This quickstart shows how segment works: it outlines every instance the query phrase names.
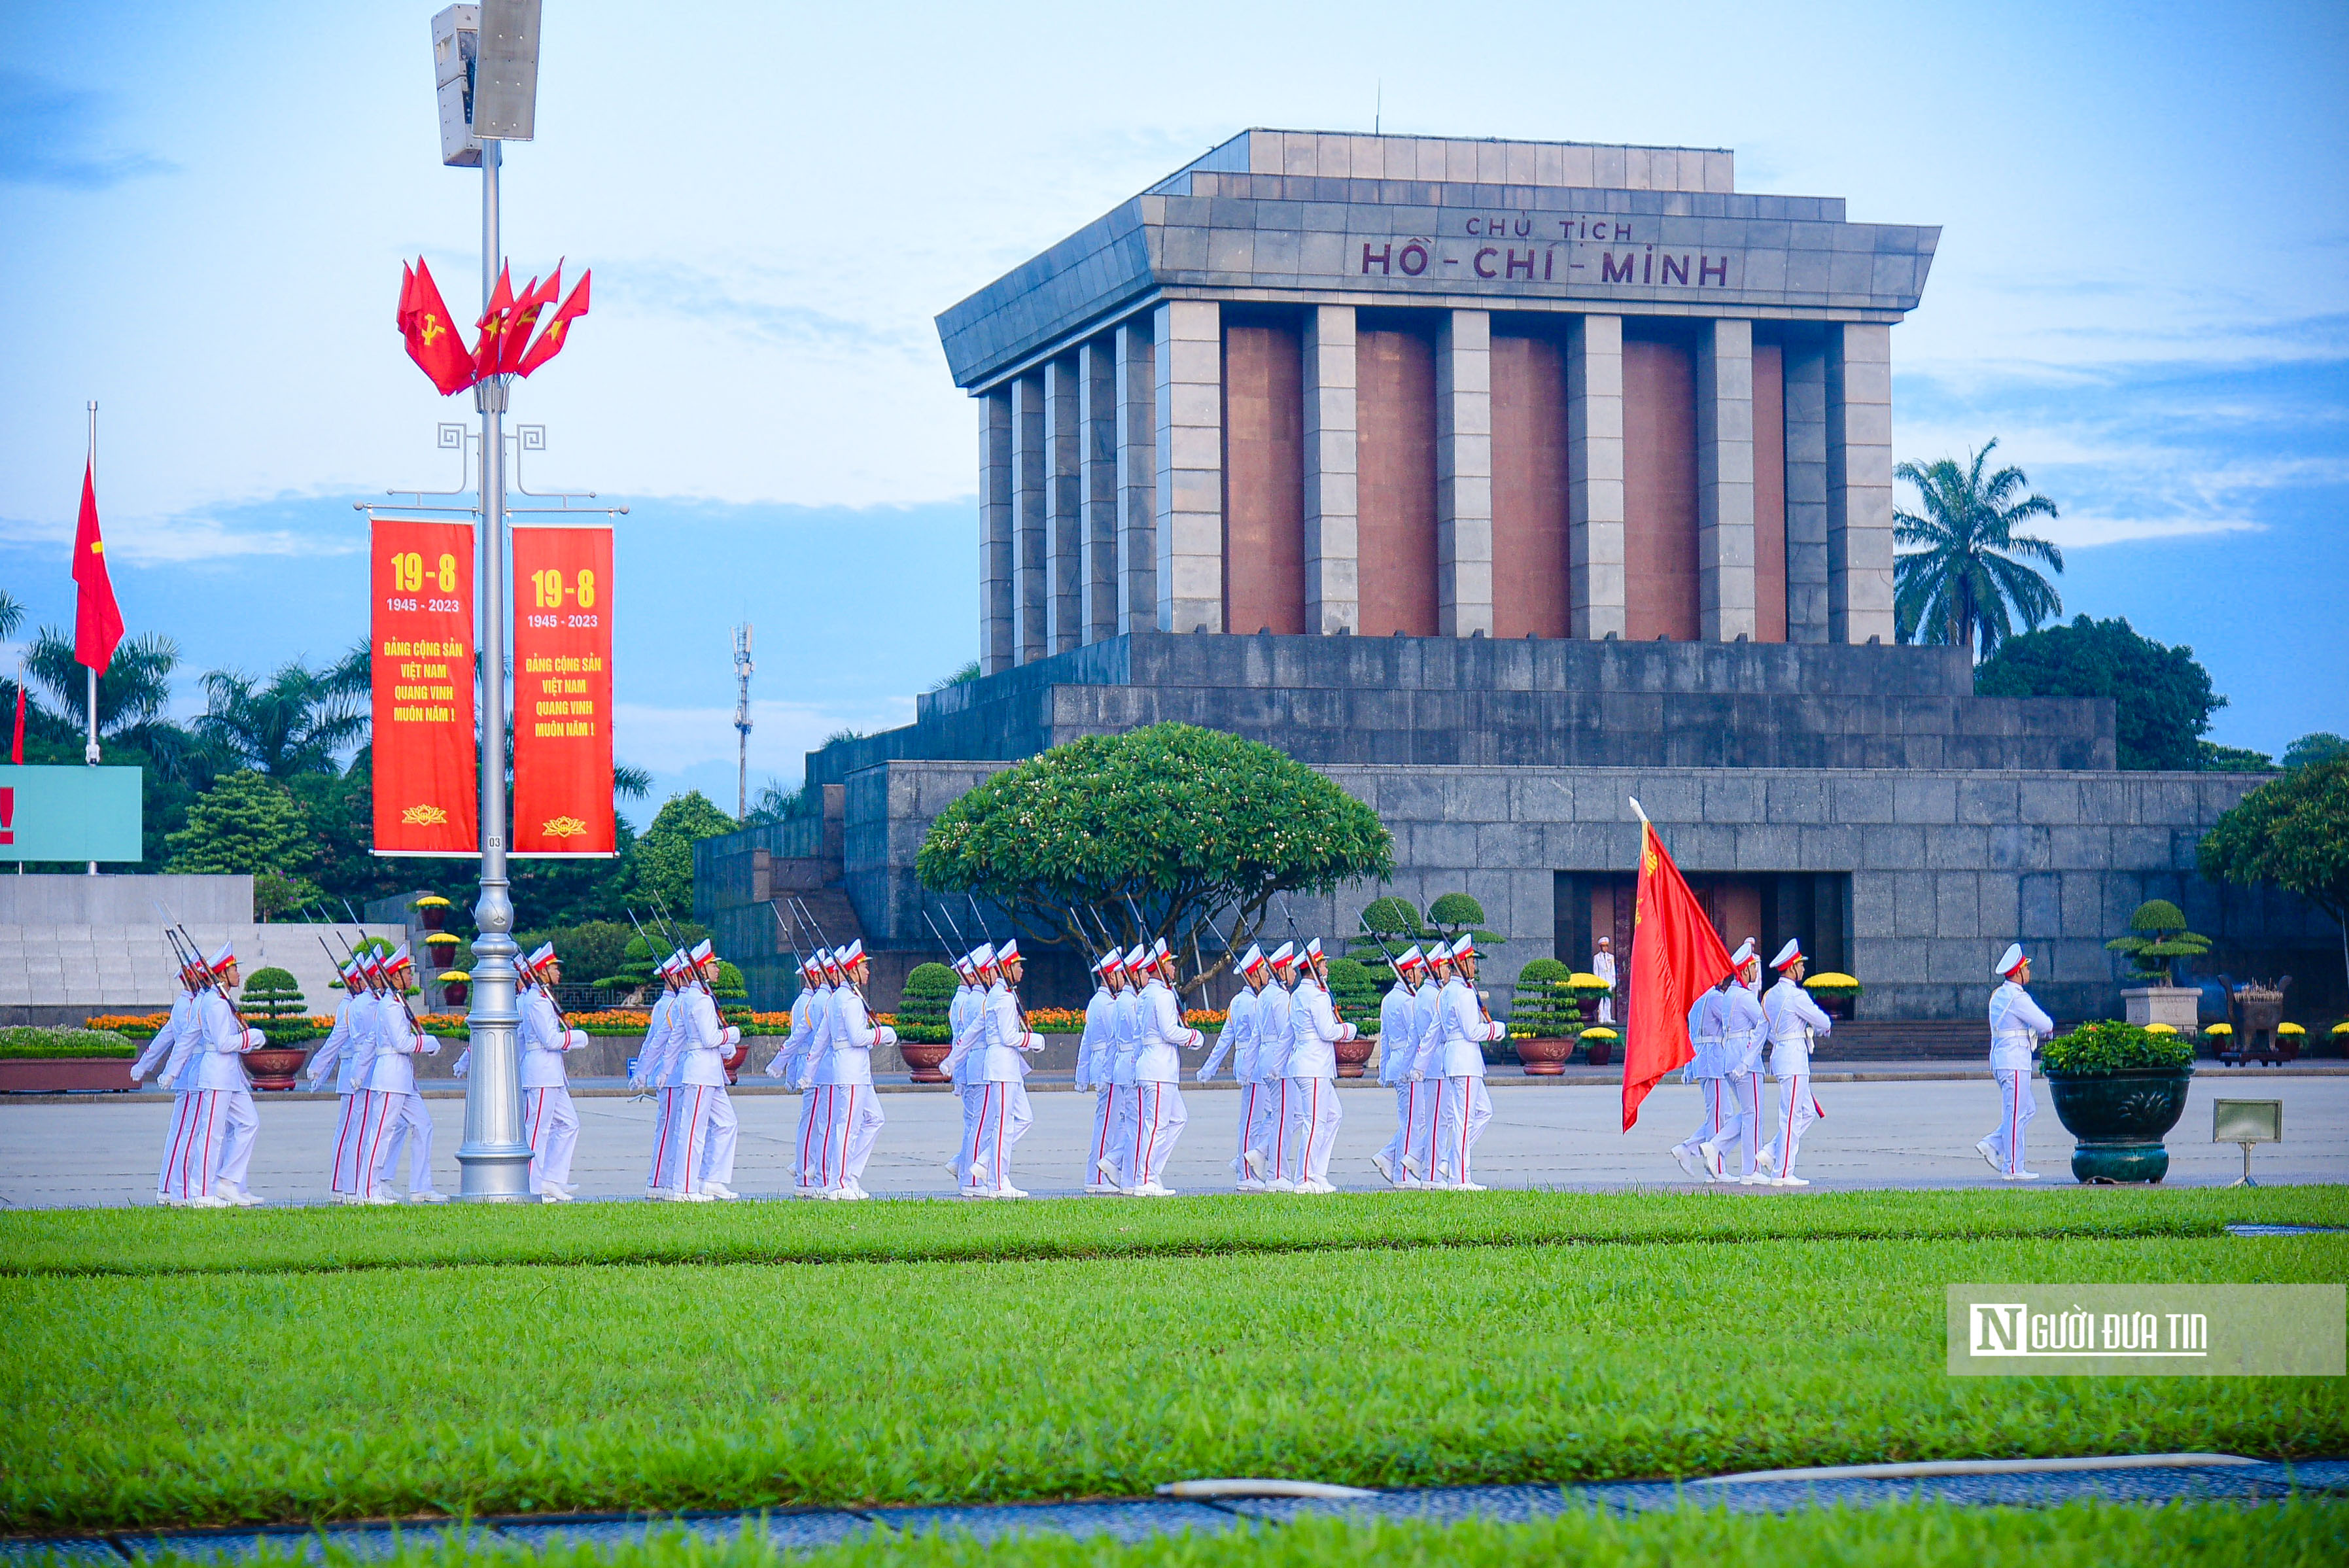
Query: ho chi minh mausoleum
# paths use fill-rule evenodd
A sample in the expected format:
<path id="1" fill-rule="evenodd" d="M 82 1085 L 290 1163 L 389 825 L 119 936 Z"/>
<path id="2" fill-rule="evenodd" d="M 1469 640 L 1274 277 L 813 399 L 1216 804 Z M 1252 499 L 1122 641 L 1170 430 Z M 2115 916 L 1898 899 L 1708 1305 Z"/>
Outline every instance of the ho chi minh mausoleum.
<path id="1" fill-rule="evenodd" d="M 2061 1018 L 2117 1010 L 2118 970 L 2103 945 L 2146 897 L 2172 897 L 2237 966 L 2322 971 L 2324 938 L 2296 901 L 2207 887 L 2191 871 L 2195 841 L 2257 776 L 2117 773 L 2109 701 L 1976 697 L 1962 652 L 1893 644 L 1892 329 L 1921 299 L 1939 229 L 1849 221 L 1841 199 L 1739 193 L 1729 151 L 1259 130 L 1244 132 L 945 312 L 937 323 L 952 373 L 978 406 L 980 679 L 921 697 L 915 724 L 811 753 L 824 813 L 699 845 L 697 903 L 771 1003 L 787 984 L 767 898 L 790 887 L 876 951 L 879 1000 L 934 950 L 911 865 L 930 818 L 988 772 L 1061 741 L 1178 718 L 1278 745 L 1373 805 L 1396 835 L 1396 891 L 1421 900 L 1464 888 L 1510 939 L 1487 971 L 1500 988 L 1532 957 L 1585 961 L 1599 933 L 1627 950 L 1638 794 L 1729 938 L 1800 936 L 1819 962 L 1863 979 L 1862 1019 L 1979 1020 L 1995 953 L 2017 937 L 2040 956 L 2036 991 Z M 1080 969 L 1046 963 L 1028 988 L 1040 1001 L 1075 999 Z M 1318 913 L 1338 933 L 1380 889 L 1362 886 Z"/>

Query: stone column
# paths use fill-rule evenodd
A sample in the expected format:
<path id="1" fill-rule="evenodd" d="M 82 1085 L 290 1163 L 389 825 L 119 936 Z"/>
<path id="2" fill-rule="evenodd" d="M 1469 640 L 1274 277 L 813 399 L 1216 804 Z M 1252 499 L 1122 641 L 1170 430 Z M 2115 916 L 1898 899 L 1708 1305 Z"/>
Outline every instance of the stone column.
<path id="1" fill-rule="evenodd" d="M 1172 300 L 1154 308 L 1156 496 L 1155 535 L 1158 625 L 1171 632 L 1223 630 L 1222 538 L 1222 357 L 1220 307 L 1215 301 Z"/>
<path id="2" fill-rule="evenodd" d="M 1480 631 L 1489 638 L 1493 628 L 1492 438 L 1489 311 L 1456 309 L 1444 313 L 1435 348 L 1436 413 L 1438 634 L 1465 638 Z"/>
<path id="3" fill-rule="evenodd" d="M 1784 346 L 1785 451 L 1785 469 L 1787 566 L 1787 639 L 1795 643 L 1823 643 L 1828 640 L 1826 353 L 1819 339 L 1790 337 Z"/>
<path id="4" fill-rule="evenodd" d="M 1743 319 L 1715 319 L 1702 326 L 1696 359 L 1696 420 L 1701 639 L 1715 642 L 1754 638 L 1756 630 L 1752 323 Z"/>
<path id="5" fill-rule="evenodd" d="M 979 412 L 979 520 L 981 666 L 984 673 L 993 674 L 1015 663 L 1013 507 L 1011 490 L 1011 395 L 1006 388 L 985 392 L 977 400 Z"/>
<path id="6" fill-rule="evenodd" d="M 1827 504 L 1828 641 L 1855 644 L 1894 641 L 1892 475 L 1889 324 L 1846 323 L 1829 328 L 1826 369 Z"/>
<path id="7" fill-rule="evenodd" d="M 1081 533 L 1081 642 L 1092 643 L 1115 636 L 1119 628 L 1118 569 L 1117 366 L 1112 337 L 1092 337 L 1079 348 L 1079 379 L 1082 523 Z"/>
<path id="8" fill-rule="evenodd" d="M 1048 562 L 1047 645 L 1053 654 L 1075 649 L 1082 641 L 1082 511 L 1081 405 L 1079 367 L 1075 356 L 1061 356 L 1044 366 L 1047 483 Z"/>
<path id="9" fill-rule="evenodd" d="M 1032 373 L 1016 377 L 1011 383 L 1011 475 L 1014 562 L 1013 643 L 1015 662 L 1023 664 L 1046 657 L 1050 651 L 1048 627 L 1050 588 L 1047 513 L 1044 388 L 1042 375 Z"/>
<path id="10" fill-rule="evenodd" d="M 1117 628 L 1121 633 L 1159 628 L 1157 581 L 1155 372 L 1152 315 L 1142 315 L 1120 324 L 1114 334 L 1116 419 L 1115 433 L 1118 545 Z"/>
<path id="11" fill-rule="evenodd" d="M 1360 631 L 1356 314 L 1351 306 L 1323 306 L 1308 310 L 1303 334 L 1303 539 L 1307 628 L 1324 635 Z"/>
<path id="12" fill-rule="evenodd" d="M 1568 400 L 1570 631 L 1574 637 L 1594 639 L 1622 636 L 1626 628 L 1625 535 L 1625 474 L 1623 447 L 1622 322 L 1620 317 L 1588 315 L 1573 318 L 1567 356 Z"/>

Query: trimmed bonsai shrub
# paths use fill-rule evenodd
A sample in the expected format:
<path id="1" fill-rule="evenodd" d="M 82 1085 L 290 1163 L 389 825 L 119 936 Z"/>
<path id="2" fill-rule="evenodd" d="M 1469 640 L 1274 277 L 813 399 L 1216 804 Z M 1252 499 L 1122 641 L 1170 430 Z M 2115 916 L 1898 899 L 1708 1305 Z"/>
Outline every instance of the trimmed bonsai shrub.
<path id="1" fill-rule="evenodd" d="M 1383 992 L 1374 974 L 1365 964 L 1350 958 L 1338 957 L 1329 960 L 1329 981 L 1333 1007 L 1341 1020 L 1355 1024 L 1361 1035 L 1376 1036 L 1381 1027 L 1381 1003 Z"/>
<path id="2" fill-rule="evenodd" d="M 295 977 L 285 969 L 264 966 L 245 978 L 240 995 L 239 1009 L 250 1020 L 275 1019 L 307 1015 L 307 1006 Z"/>
<path id="3" fill-rule="evenodd" d="M 2127 955 L 2132 979 L 2151 982 L 2173 982 L 2179 961 L 2209 952 L 2210 940 L 2188 929 L 2182 909 L 2167 899 L 2152 899 L 2140 904 L 2131 917 L 2129 932 L 2105 944 L 2107 950 Z"/>
<path id="4" fill-rule="evenodd" d="M 947 1044 L 951 1038 L 947 1010 L 959 983 L 953 971 L 942 962 L 929 961 L 917 965 L 908 975 L 895 1015 L 895 1027 L 901 1040 L 915 1044 Z"/>
<path id="5" fill-rule="evenodd" d="M 2195 1054 L 2191 1040 L 2174 1034 L 2157 1034 L 2144 1027 L 2110 1020 L 2085 1022 L 2071 1032 L 2050 1040 L 2042 1052 L 2043 1065 L 2050 1072 L 2086 1075 L 2107 1074 L 2129 1070 L 2190 1067 Z"/>
<path id="6" fill-rule="evenodd" d="M 1506 943 L 1506 935 L 1483 929 L 1486 917 L 1479 902 L 1464 891 L 1441 895 L 1429 907 L 1427 919 L 1442 939 L 1449 943 L 1464 934 L 1471 935 L 1479 947 Z"/>
<path id="7" fill-rule="evenodd" d="M 1579 1008 L 1569 988 L 1574 975 L 1569 966 L 1555 959 L 1538 958 L 1527 962 L 1519 972 L 1509 1023 L 1511 1038 L 1572 1038 L 1580 1025 Z"/>

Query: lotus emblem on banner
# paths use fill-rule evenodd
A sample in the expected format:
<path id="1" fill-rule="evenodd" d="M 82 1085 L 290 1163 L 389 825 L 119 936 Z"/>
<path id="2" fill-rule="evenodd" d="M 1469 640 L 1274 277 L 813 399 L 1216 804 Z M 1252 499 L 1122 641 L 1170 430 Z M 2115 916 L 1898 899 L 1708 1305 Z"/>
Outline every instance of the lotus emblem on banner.
<path id="1" fill-rule="evenodd" d="M 566 838 L 584 836 L 587 830 L 587 824 L 579 818 L 568 815 L 562 815 L 546 821 L 543 826 L 543 830 L 549 837 Z"/>
<path id="2" fill-rule="evenodd" d="M 426 804 L 409 806 L 402 812 L 401 822 L 410 826 L 441 826 L 449 821 L 447 811 L 438 805 Z"/>

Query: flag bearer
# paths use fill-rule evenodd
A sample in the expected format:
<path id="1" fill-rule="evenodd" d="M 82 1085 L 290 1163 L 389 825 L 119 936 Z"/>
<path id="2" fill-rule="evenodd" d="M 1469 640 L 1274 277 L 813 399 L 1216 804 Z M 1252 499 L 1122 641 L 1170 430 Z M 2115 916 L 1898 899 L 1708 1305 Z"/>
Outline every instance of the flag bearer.
<path id="1" fill-rule="evenodd" d="M 432 1186 L 431 1159 L 434 1130 L 414 1076 L 413 1059 L 418 1054 L 438 1054 L 440 1043 L 414 1023 L 404 996 L 414 977 L 414 960 L 404 943 L 376 966 L 383 988 L 373 1000 L 373 1035 L 364 1085 L 369 1092 L 373 1131 L 367 1145 L 366 1180 L 371 1201 L 390 1202 L 388 1189 L 403 1143 L 409 1149 L 410 1177 L 409 1198 L 411 1202 L 442 1202 L 447 1199 Z"/>
<path id="2" fill-rule="evenodd" d="M 242 982 L 233 946 L 225 944 L 208 962 L 211 983 L 198 992 L 191 1022 L 197 1036 L 181 1078 L 191 1090 L 191 1114 L 185 1142 L 181 1189 L 183 1205 L 193 1207 L 255 1206 L 263 1201 L 244 1185 L 257 1136 L 257 1121 L 242 1054 L 265 1046 L 265 1034 L 244 1025 L 226 993 Z"/>
<path id="3" fill-rule="evenodd" d="M 953 1042 L 944 1065 L 961 1107 L 961 1134 L 947 1165 L 961 1197 L 991 1198 L 994 1186 L 980 1158 L 980 1129 L 993 1093 L 985 1077 L 985 1031 L 988 988 L 996 981 L 996 953 L 991 945 L 984 943 L 964 958 L 959 967 L 968 982 L 968 995 L 959 994 L 949 1011 Z"/>
<path id="4" fill-rule="evenodd" d="M 1699 1086 L 1703 1103 L 1698 1127 L 1671 1152 L 1690 1178 L 1712 1181 L 1720 1179 L 1719 1156 L 1705 1152 L 1708 1146 L 1717 1146 L 1738 1115 L 1728 1084 L 1736 1060 L 1742 1060 L 1742 1044 L 1733 1060 L 1728 1038 L 1733 1017 L 1739 1008 L 1741 996 L 1751 1002 L 1739 981 L 1744 965 L 1754 955 L 1754 942 L 1749 937 L 1732 956 L 1732 971 L 1715 987 L 1700 997 L 1689 1012 L 1689 1031 L 1694 1054 L 1687 1075 Z"/>
<path id="5" fill-rule="evenodd" d="M 1738 965 L 1734 982 L 1726 992 L 1721 1047 L 1721 1119 L 1713 1137 L 1698 1147 L 1708 1171 L 1717 1179 L 1757 1185 L 1756 1164 L 1761 1126 L 1758 1089 L 1762 1050 L 1768 1033 L 1759 993 L 1761 961 L 1752 938 L 1747 938 L 1733 956 Z M 1733 1147 L 1739 1151 L 1734 1173 L 1723 1152 Z"/>
<path id="6" fill-rule="evenodd" d="M 1342 1116 L 1335 1088 L 1337 1063 L 1333 1045 L 1357 1037 L 1356 1026 L 1338 1019 L 1327 983 L 1327 961 L 1319 938 L 1307 942 L 1291 1009 L 1291 1043 L 1286 1072 L 1289 1093 L 1288 1140 L 1293 1148 L 1292 1168 L 1285 1172 L 1299 1192 L 1330 1194 L 1338 1189 L 1327 1179 L 1327 1166 Z"/>
<path id="7" fill-rule="evenodd" d="M 1819 1113 L 1809 1085 L 1809 1055 L 1816 1037 L 1832 1032 L 1832 1023 L 1800 983 L 1807 964 L 1797 940 L 1790 940 L 1771 964 L 1781 977 L 1763 1000 L 1766 1030 L 1771 1044 L 1770 1069 L 1781 1086 L 1774 1094 L 1779 1104 L 1779 1131 L 1759 1153 L 1760 1183 L 1785 1187 L 1804 1187 L 1810 1183 L 1794 1173 L 1802 1134 Z"/>
<path id="8" fill-rule="evenodd" d="M 1381 1006 L 1380 1082 L 1395 1090 L 1397 1127 L 1386 1145 L 1371 1158 L 1381 1176 L 1392 1185 L 1406 1185 L 1413 1179 L 1402 1163 L 1409 1147 L 1419 1086 L 1411 1071 L 1419 1043 L 1415 1007 L 1426 961 L 1415 943 L 1393 961 L 1397 982 L 1387 991 Z"/>
<path id="9" fill-rule="evenodd" d="M 1493 1116 L 1485 1079 L 1484 1044 L 1506 1038 L 1506 1024 L 1488 1019 L 1474 990 L 1477 960 L 1472 938 L 1463 935 L 1453 943 L 1449 953 L 1452 976 L 1443 987 L 1437 1002 L 1438 1058 L 1444 1081 L 1435 1115 L 1433 1180 L 1457 1190 L 1485 1190 L 1473 1179 L 1472 1151 Z"/>
<path id="10" fill-rule="evenodd" d="M 1294 1189 L 1285 1175 L 1288 1147 L 1288 1097 L 1286 1075 L 1297 952 L 1291 942 L 1283 941 L 1267 960 L 1273 980 L 1259 994 L 1256 1012 L 1255 1039 L 1259 1091 L 1244 1159 L 1248 1172 L 1270 1190 Z"/>
<path id="11" fill-rule="evenodd" d="M 1126 978 L 1126 989 L 1114 999 L 1111 1076 L 1115 1113 L 1107 1153 L 1095 1163 L 1095 1175 L 1122 1193 L 1133 1186 L 1133 1156 L 1140 1096 L 1135 1069 L 1143 1032 L 1142 992 L 1147 980 L 1151 956 L 1148 947 L 1139 944 L 1122 958 L 1120 965 Z"/>
<path id="12" fill-rule="evenodd" d="M 2027 993 L 2032 962 L 2018 944 L 2010 943 L 1993 971 L 2002 981 L 1990 1000 L 1991 1064 L 2002 1096 L 2000 1126 L 1974 1147 L 2006 1181 L 2039 1180 L 2039 1174 L 2025 1168 L 2025 1130 L 2035 1115 L 2035 1097 L 2031 1084 L 2033 1057 L 2040 1041 L 2054 1033 L 2054 1023 Z"/>
<path id="13" fill-rule="evenodd" d="M 860 1179 L 885 1121 L 877 1103 L 871 1065 L 871 1051 L 897 1043 L 894 1029 L 872 1023 L 861 988 L 869 981 L 869 962 L 858 939 L 835 953 L 833 967 L 836 981 L 832 1012 L 830 1112 L 825 1139 L 826 1158 L 820 1172 L 829 1179 L 822 1196 L 833 1200 L 867 1199 Z"/>
<path id="14" fill-rule="evenodd" d="M 674 1032 L 683 979 L 682 953 L 674 952 L 659 961 L 657 971 L 662 989 L 650 1012 L 647 1032 L 639 1050 L 630 1086 L 651 1094 L 655 1099 L 654 1134 L 647 1185 L 647 1198 L 666 1198 L 665 1172 L 667 1168 L 676 1094 L 671 1085 Z"/>
<path id="15" fill-rule="evenodd" d="M 990 1198 L 1015 1199 L 1028 1196 L 1011 1179 L 1013 1148 L 1033 1124 L 1025 1083 L 1029 1054 L 1044 1048 L 1044 1037 L 1029 1031 L 1015 992 L 1025 967 L 1015 939 L 1008 940 L 996 953 L 997 981 L 988 988 L 980 1033 L 984 1054 L 974 1076 L 985 1085 L 984 1112 L 978 1133 L 976 1164 Z"/>
<path id="16" fill-rule="evenodd" d="M 1115 1190 L 1100 1175 L 1100 1162 L 1109 1155 L 1117 1116 L 1115 1101 L 1117 1091 L 1112 1075 L 1115 1047 L 1116 998 L 1125 986 L 1121 951 L 1112 950 L 1100 956 L 1093 967 L 1098 987 L 1087 1004 L 1073 1088 L 1080 1092 L 1090 1088 L 1096 1092 L 1092 1130 L 1084 1163 L 1084 1190 L 1097 1194 Z"/>
<path id="17" fill-rule="evenodd" d="M 1261 997 L 1270 979 L 1269 962 L 1258 945 L 1252 944 L 1237 965 L 1244 985 L 1229 1003 L 1225 1024 L 1215 1048 L 1195 1076 L 1200 1083 L 1211 1080 L 1228 1054 L 1232 1063 L 1239 1100 L 1235 1155 L 1230 1163 L 1239 1192 L 1264 1191 L 1264 1182 L 1252 1173 L 1247 1162 L 1251 1130 L 1257 1121 L 1258 1102 L 1263 1094 L 1258 1064 Z"/>
<path id="18" fill-rule="evenodd" d="M 357 1024 L 366 1011 L 361 1005 L 363 977 L 357 961 L 341 965 L 336 973 L 345 992 L 328 1037 L 313 1054 L 307 1065 L 310 1087 L 316 1093 L 332 1073 L 340 1107 L 330 1179 L 331 1189 L 337 1202 L 356 1202 L 365 1194 L 359 1166 L 360 1122 L 364 1100 L 357 1091 L 358 1077 L 365 1064 L 367 1037 Z"/>
<path id="19" fill-rule="evenodd" d="M 1174 1196 L 1161 1179 L 1188 1120 L 1180 1090 L 1179 1050 L 1202 1048 L 1205 1036 L 1183 1024 L 1179 1004 L 1172 988 L 1176 972 L 1174 959 L 1162 937 L 1152 950 L 1149 974 L 1139 999 L 1140 1047 L 1135 1055 L 1136 1110 L 1135 1142 L 1127 1192 L 1154 1197 Z"/>
<path id="20" fill-rule="evenodd" d="M 671 1199 L 690 1201 L 737 1199 L 731 1185 L 739 1123 L 727 1087 L 723 1059 L 740 1040 L 740 1028 L 723 1023 L 712 993 L 719 969 L 711 942 L 705 938 L 686 956 L 685 981 L 672 1014 L 674 1106 L 675 1122 L 667 1138 L 669 1160 L 663 1184 Z"/>
<path id="21" fill-rule="evenodd" d="M 580 1123 L 567 1089 L 566 1053 L 586 1048 L 591 1041 L 584 1032 L 568 1028 L 552 997 L 551 987 L 561 982 L 563 964 L 550 942 L 531 953 L 517 973 L 524 987 L 519 997 L 520 1084 L 523 1094 L 525 1135 L 533 1154 L 529 1172 L 532 1189 L 547 1201 L 572 1200 L 570 1174 Z"/>
<path id="22" fill-rule="evenodd" d="M 159 1170 L 157 1205 L 176 1207 L 181 1199 L 174 1184 L 175 1163 L 184 1138 L 188 1110 L 188 1095 L 176 1087 L 197 1040 L 190 1025 L 199 988 L 194 963 L 181 962 L 177 972 L 181 990 L 174 999 L 165 1023 L 129 1069 L 134 1086 L 152 1076 L 173 1090 L 173 1111 Z"/>

